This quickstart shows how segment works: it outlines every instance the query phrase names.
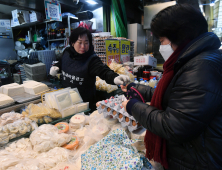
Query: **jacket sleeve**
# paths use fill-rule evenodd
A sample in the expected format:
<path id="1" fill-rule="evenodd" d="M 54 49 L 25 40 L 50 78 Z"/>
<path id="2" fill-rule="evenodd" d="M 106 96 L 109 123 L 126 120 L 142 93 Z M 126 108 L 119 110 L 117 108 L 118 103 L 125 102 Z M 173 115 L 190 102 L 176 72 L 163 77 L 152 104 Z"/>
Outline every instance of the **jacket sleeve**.
<path id="1" fill-rule="evenodd" d="M 183 142 L 191 140 L 201 134 L 206 127 L 209 126 L 211 120 L 213 120 L 217 114 L 221 113 L 222 94 L 221 90 L 222 84 L 222 80 L 221 73 L 218 73 L 218 71 L 207 63 L 203 64 L 200 69 L 198 66 L 202 63 L 196 63 L 192 69 L 186 68 L 177 79 L 174 86 L 171 90 L 166 110 L 159 110 L 155 107 L 144 104 L 140 102 L 136 102 L 132 107 L 131 113 L 139 123 L 144 127 L 153 133 L 159 136 L 168 140 L 172 140 L 177 141 L 182 143 Z M 205 82 L 207 77 L 211 77 L 210 81 Z"/>
<path id="2" fill-rule="evenodd" d="M 155 91 L 155 88 L 153 88 L 149 86 L 142 85 L 133 83 L 132 83 L 127 86 L 127 90 L 129 90 L 132 86 L 136 87 L 134 88 L 137 89 L 143 97 L 146 102 L 151 102 L 152 97 Z"/>
<path id="3" fill-rule="evenodd" d="M 114 86 L 114 81 L 115 77 L 119 76 L 119 75 L 110 69 L 107 65 L 103 64 L 100 58 L 96 56 L 97 57 L 93 57 L 90 63 L 89 68 L 89 74 L 92 76 L 98 76 L 102 79 L 106 81 L 109 84 L 113 84 Z"/>

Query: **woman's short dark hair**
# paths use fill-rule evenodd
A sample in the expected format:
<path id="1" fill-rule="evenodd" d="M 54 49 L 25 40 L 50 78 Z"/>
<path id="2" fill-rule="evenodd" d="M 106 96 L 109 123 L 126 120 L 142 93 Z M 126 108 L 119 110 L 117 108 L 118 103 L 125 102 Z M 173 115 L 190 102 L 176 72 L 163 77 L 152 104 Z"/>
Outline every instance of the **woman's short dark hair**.
<path id="1" fill-rule="evenodd" d="M 78 39 L 80 35 L 80 37 L 85 34 L 86 34 L 89 40 L 90 47 L 92 44 L 92 36 L 89 30 L 82 27 L 77 27 L 79 28 L 74 29 L 71 34 L 69 41 L 70 46 L 72 46 L 73 42 L 74 44 Z"/>
<path id="2" fill-rule="evenodd" d="M 176 5 L 168 7 L 159 12 L 152 20 L 151 25 L 151 30 L 155 37 L 159 38 L 160 37 L 166 37 L 174 44 L 179 45 L 183 43 L 188 40 L 192 40 L 196 38 L 200 35 L 204 33 L 208 32 L 208 25 L 206 20 L 200 11 L 191 6 L 187 4 L 176 4 Z"/>

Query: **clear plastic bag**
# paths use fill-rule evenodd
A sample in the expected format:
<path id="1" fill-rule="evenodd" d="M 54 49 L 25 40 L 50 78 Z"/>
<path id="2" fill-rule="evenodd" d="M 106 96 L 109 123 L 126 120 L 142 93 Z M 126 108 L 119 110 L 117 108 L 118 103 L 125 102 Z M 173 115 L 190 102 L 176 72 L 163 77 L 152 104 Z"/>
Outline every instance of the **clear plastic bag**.
<path id="1" fill-rule="evenodd" d="M 59 130 L 54 126 L 49 124 L 46 124 L 42 125 L 37 129 L 30 135 L 30 140 L 33 146 L 34 151 L 40 152 L 44 152 L 48 151 L 53 148 L 56 147 L 62 146 L 70 141 L 72 135 L 63 133 L 59 133 Z"/>
<path id="2" fill-rule="evenodd" d="M 114 59 L 113 58 L 109 66 L 111 70 L 113 70 L 115 72 L 122 67 L 122 65 L 117 63 L 116 63 Z"/>
<path id="3" fill-rule="evenodd" d="M 0 120 L 0 127 L 3 126 L 8 125 L 6 124 L 12 123 L 18 120 L 23 119 L 24 119 L 24 116 L 18 113 L 16 113 L 13 111 L 9 113 L 5 113 L 1 115 Z"/>

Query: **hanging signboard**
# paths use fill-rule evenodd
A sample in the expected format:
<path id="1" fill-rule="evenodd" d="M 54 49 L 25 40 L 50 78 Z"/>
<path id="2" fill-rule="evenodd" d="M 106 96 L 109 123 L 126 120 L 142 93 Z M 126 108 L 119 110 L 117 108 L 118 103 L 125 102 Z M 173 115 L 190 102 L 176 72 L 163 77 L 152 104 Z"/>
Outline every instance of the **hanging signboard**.
<path id="1" fill-rule="evenodd" d="M 45 5 L 46 19 L 54 20 L 58 21 L 62 21 L 61 8 L 60 2 L 59 4 L 58 1 L 49 0 L 45 0 Z"/>
<path id="2" fill-rule="evenodd" d="M 131 61 L 130 60 L 130 41 L 126 40 L 120 40 L 121 44 L 121 53 L 120 51 L 121 55 L 121 62 L 123 63 Z"/>
<path id="3" fill-rule="evenodd" d="M 113 59 L 118 63 L 122 62 L 120 60 L 120 44 L 119 40 L 105 40 L 106 46 L 106 61 L 108 66 L 110 64 L 112 59 Z"/>

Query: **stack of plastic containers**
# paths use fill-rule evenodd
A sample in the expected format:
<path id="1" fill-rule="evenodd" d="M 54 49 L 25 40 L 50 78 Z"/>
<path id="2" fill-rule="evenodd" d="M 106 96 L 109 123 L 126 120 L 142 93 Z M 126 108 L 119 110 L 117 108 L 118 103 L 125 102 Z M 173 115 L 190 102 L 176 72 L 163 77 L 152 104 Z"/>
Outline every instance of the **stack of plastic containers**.
<path id="1" fill-rule="evenodd" d="M 111 116 L 115 119 L 119 119 L 118 120 L 121 124 L 122 127 L 128 127 L 128 130 L 132 132 L 133 131 L 141 127 L 137 121 L 136 121 L 134 117 L 128 114 L 125 110 L 122 105 L 122 100 L 123 96 L 120 96 L 116 98 L 111 98 L 100 102 L 101 105 L 97 108 L 99 113 L 103 113 L 103 114 L 105 118 Z"/>
<path id="2" fill-rule="evenodd" d="M 34 65 L 26 64 L 24 66 L 26 72 L 26 76 L 29 80 L 42 81 L 46 79 L 46 68 L 45 64 L 41 63 L 37 63 L 39 64 L 32 64 Z"/>
<path id="3" fill-rule="evenodd" d="M 54 50 L 41 50 L 43 51 L 38 51 L 38 57 L 39 61 L 43 62 L 46 66 L 46 71 L 47 75 L 48 75 L 53 62 L 54 61 L 56 61 L 56 57 L 55 52 Z"/>
<path id="4" fill-rule="evenodd" d="M 26 77 L 27 79 L 26 74 L 26 73 L 23 65 L 19 65 L 18 67 L 19 67 L 21 74 L 22 83 L 24 81 L 26 81 Z"/>

